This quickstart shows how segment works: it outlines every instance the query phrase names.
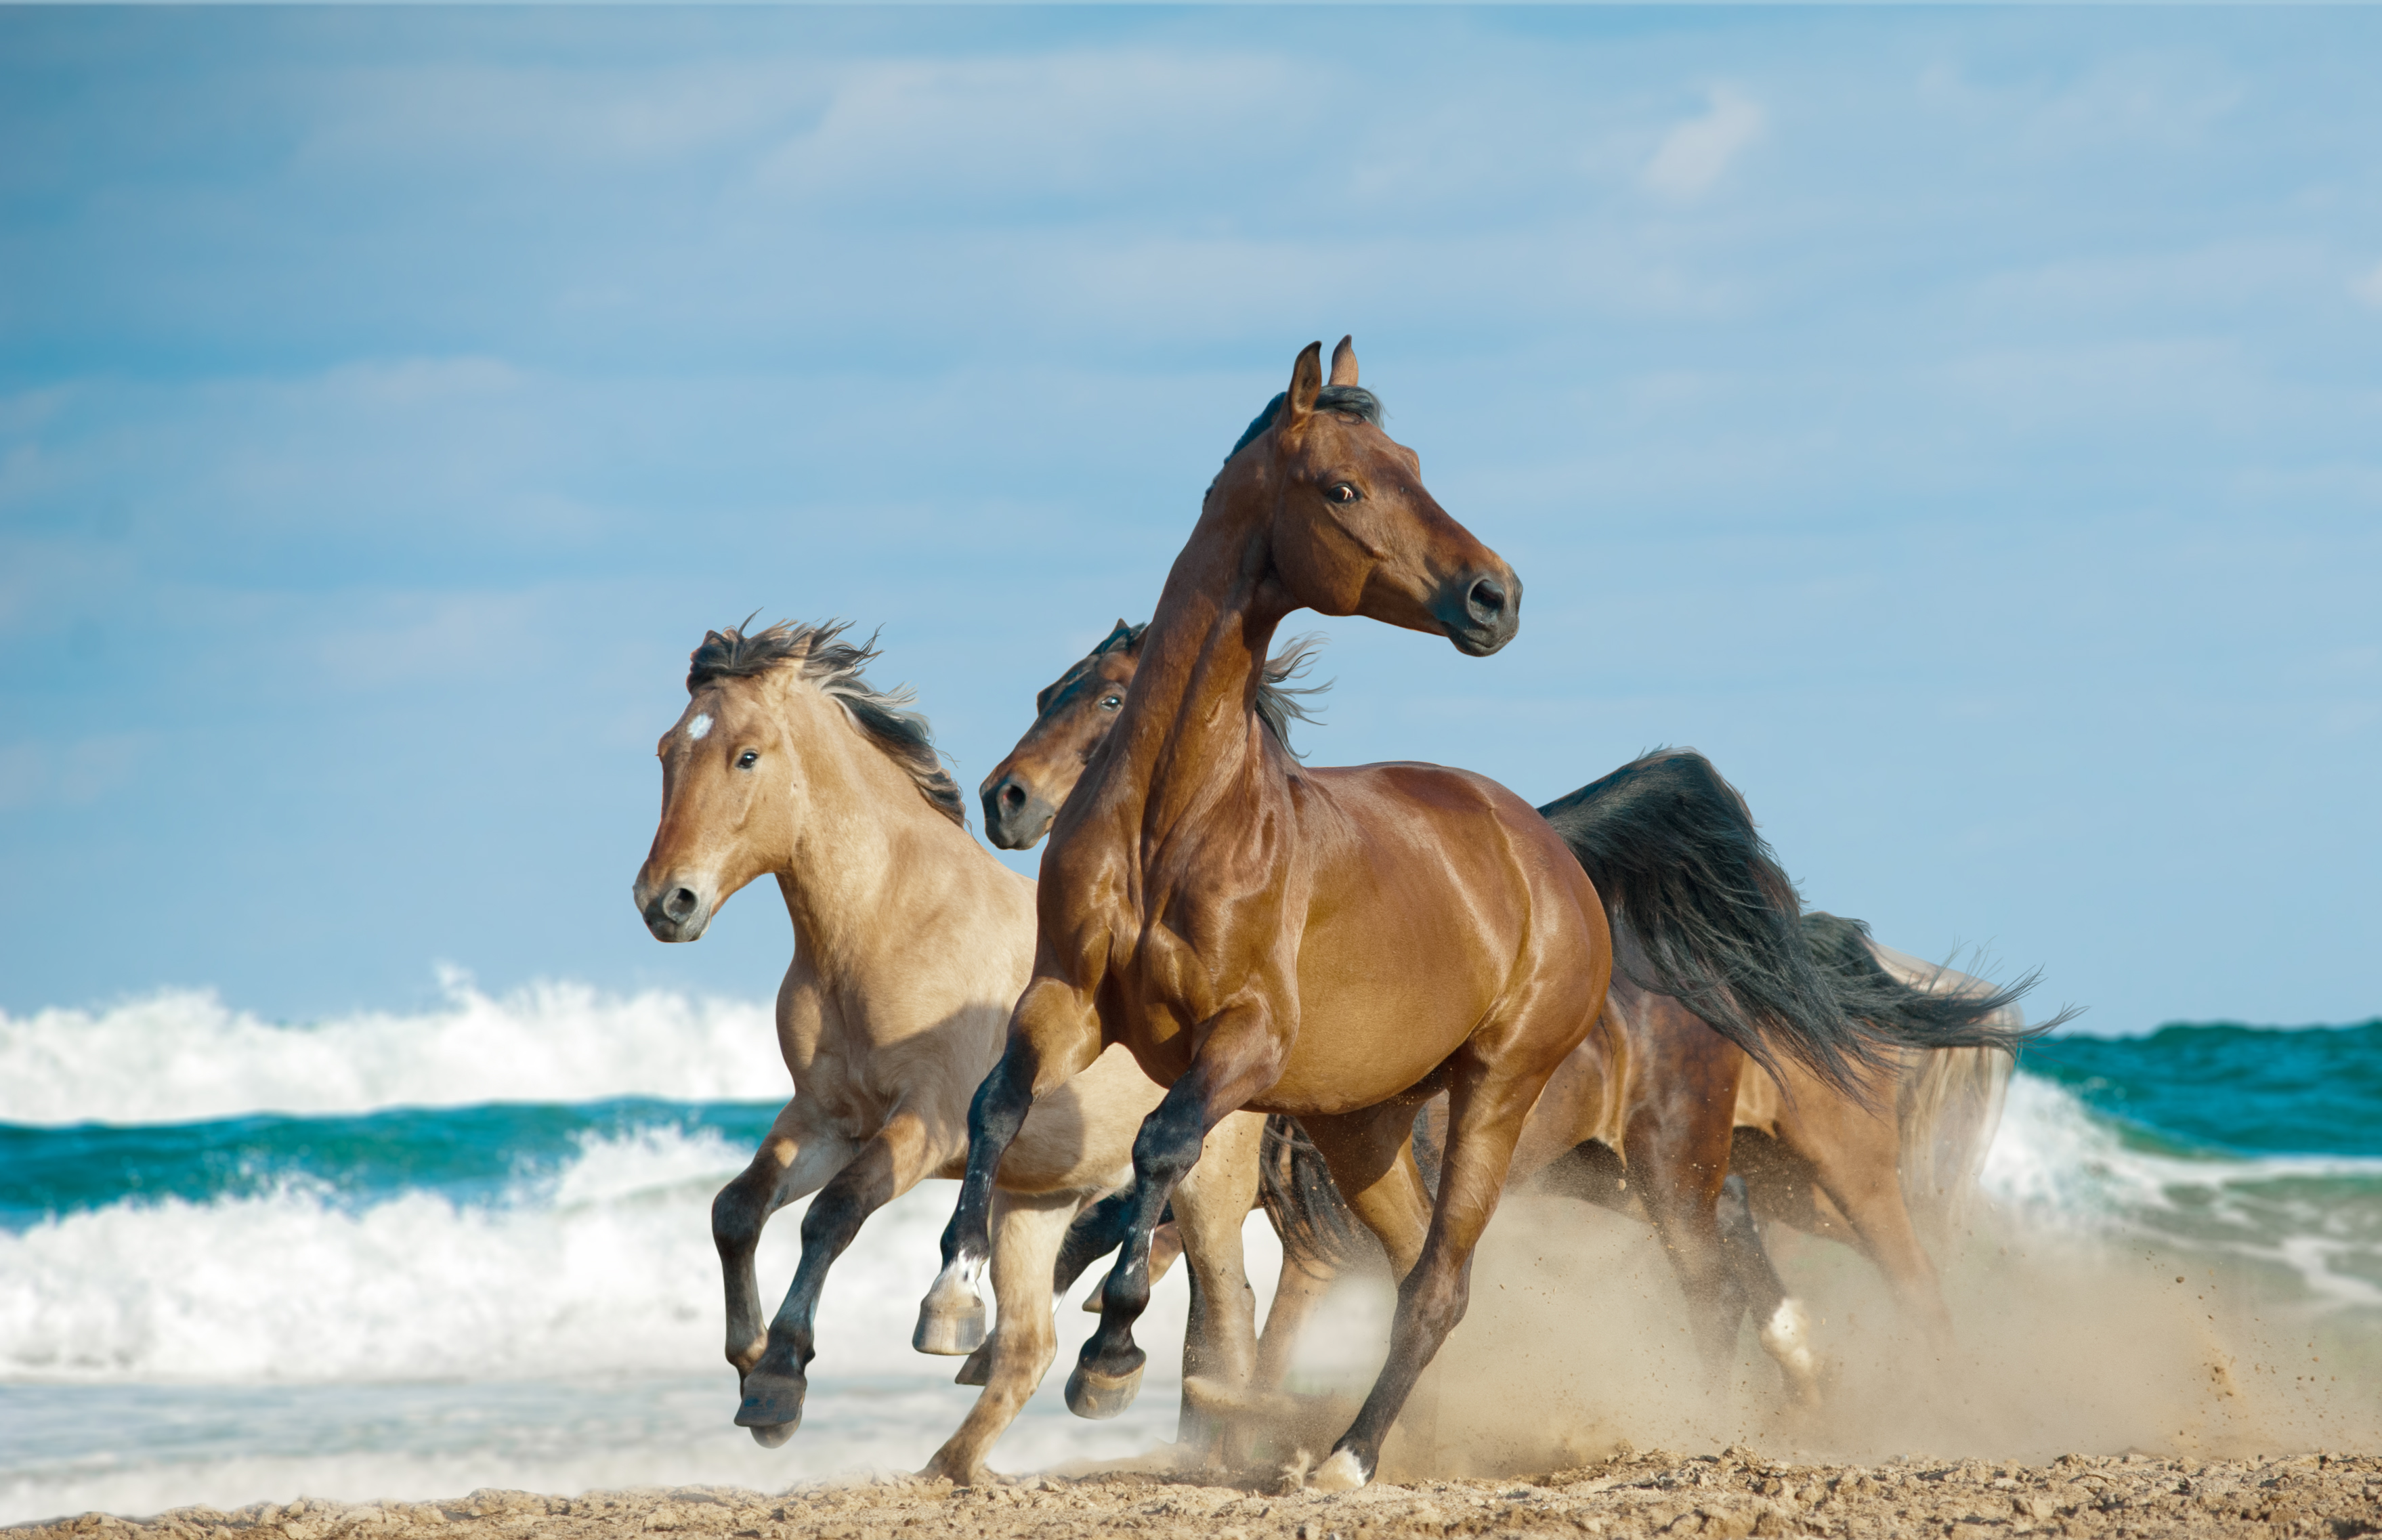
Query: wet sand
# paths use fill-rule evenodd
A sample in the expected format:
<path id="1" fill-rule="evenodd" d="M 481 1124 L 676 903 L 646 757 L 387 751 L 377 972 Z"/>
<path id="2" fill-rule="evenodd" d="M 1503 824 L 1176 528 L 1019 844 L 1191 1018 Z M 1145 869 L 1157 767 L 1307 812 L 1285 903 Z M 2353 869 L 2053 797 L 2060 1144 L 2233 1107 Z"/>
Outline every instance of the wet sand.
<path id="1" fill-rule="evenodd" d="M 739 1540 L 1032 1540 L 1129 1534 L 1157 1540 L 1399 1540 L 1457 1536 L 1641 1535 L 1885 1537 L 1921 1534 L 1974 1540 L 2018 1534 L 2345 1537 L 2382 1532 L 2382 1458 L 2321 1456 L 2215 1461 L 2065 1456 L 2046 1465 L 1911 1460 L 1868 1466 L 1788 1463 L 1735 1449 L 1717 1455 L 1632 1454 L 1531 1479 L 1430 1481 L 1330 1495 L 1290 1489 L 1284 1473 L 1187 1476 L 1136 1470 L 1029 1476 L 971 1489 L 901 1477 L 804 1485 L 775 1496 L 727 1488 L 639 1489 L 560 1497 L 485 1489 L 448 1502 L 359 1505 L 306 1500 L 227 1511 L 186 1508 L 141 1521 L 94 1514 L 0 1530 L 10 1540 L 76 1536 L 134 1540 L 603 1540 L 652 1534 Z"/>

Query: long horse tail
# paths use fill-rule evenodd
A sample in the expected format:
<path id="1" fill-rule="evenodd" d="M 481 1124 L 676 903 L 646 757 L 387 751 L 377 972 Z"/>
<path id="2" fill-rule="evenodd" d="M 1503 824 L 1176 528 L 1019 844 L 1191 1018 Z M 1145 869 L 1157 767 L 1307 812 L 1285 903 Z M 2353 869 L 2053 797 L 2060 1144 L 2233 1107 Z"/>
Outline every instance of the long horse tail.
<path id="1" fill-rule="evenodd" d="M 1615 968 L 1640 988 L 1672 996 L 1774 1075 L 1782 1053 L 1845 1094 L 1863 1100 L 1862 1074 L 1897 1065 L 1906 1050 L 1983 1046 L 2012 1052 L 2029 1033 L 1963 1014 L 1956 1001 L 1939 1006 L 1841 986 L 1805 936 L 1797 890 L 1760 835 L 1742 796 L 1699 752 L 1659 749 L 1539 810 L 1566 842 L 1598 889 L 1614 929 Z"/>
<path id="2" fill-rule="evenodd" d="M 1278 1113 L 1267 1117 L 1261 1141 L 1259 1202 L 1281 1240 L 1286 1260 L 1294 1261 L 1316 1277 L 1332 1276 L 1381 1257 L 1380 1244 L 1356 1216 L 1339 1192 L 1320 1151 L 1295 1118 Z"/>
<path id="3" fill-rule="evenodd" d="M 1901 1150 L 1899 1171 L 1907 1209 L 1920 1228 L 1940 1234 L 1959 1223 L 1999 1120 L 2015 1056 L 1998 1044 L 1934 1048 L 1908 1057 L 1899 1082 L 1897 1111 Z M 2018 1003 L 2037 981 L 2032 973 L 2008 987 L 1881 949 L 1860 921 L 1816 911 L 1804 915 L 1803 931 L 1849 1008 L 1922 1023 L 1919 1031 L 1940 1037 L 1980 1026 L 1997 1029 L 2018 1042 L 2049 1030 L 2072 1017 L 2069 1011 L 2030 1029 Z"/>

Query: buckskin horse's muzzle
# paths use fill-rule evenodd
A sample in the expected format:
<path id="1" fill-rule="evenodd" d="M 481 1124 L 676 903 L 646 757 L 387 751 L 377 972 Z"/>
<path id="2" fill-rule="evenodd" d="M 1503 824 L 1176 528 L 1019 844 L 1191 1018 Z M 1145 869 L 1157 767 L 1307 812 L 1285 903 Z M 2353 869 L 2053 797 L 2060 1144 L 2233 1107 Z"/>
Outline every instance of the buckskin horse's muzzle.
<path id="1" fill-rule="evenodd" d="M 704 934 L 713 906 L 694 888 L 674 881 L 668 881 L 648 897 L 641 882 L 634 896 L 641 900 L 640 911 L 650 932 L 661 942 L 696 941 Z"/>

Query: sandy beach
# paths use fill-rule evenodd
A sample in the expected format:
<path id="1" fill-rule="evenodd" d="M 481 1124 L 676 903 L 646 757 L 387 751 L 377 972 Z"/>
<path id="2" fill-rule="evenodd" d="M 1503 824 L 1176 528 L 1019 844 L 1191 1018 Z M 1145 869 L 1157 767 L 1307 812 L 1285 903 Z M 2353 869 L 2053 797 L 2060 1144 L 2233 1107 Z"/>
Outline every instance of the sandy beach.
<path id="1" fill-rule="evenodd" d="M 2030 1534 L 2066 1535 L 2351 1536 L 2382 1532 L 2382 1458 L 2323 1456 L 2206 1461 L 2066 1455 L 2045 1465 L 1910 1460 L 1869 1466 L 1786 1463 L 1734 1448 L 1716 1455 L 1631 1454 L 1538 1477 L 1387 1484 L 1332 1496 L 1291 1488 L 1286 1473 L 1183 1475 L 1140 1470 L 1029 1476 L 970 1489 L 903 1477 L 802 1485 L 777 1496 L 719 1486 L 599 1492 L 569 1498 L 486 1489 L 447 1502 L 359 1505 L 307 1500 L 227 1511 L 189 1507 L 143 1520 L 92 1513 L 6 1529 L 9 1540 L 95 1535 L 190 1540 L 599 1540 L 653 1533 L 769 1540 L 864 1540 L 1139 1535 L 1155 1540 L 1394 1540 L 1421 1536 L 1696 1534 L 1725 1537 L 1936 1535 L 1966 1540 Z"/>

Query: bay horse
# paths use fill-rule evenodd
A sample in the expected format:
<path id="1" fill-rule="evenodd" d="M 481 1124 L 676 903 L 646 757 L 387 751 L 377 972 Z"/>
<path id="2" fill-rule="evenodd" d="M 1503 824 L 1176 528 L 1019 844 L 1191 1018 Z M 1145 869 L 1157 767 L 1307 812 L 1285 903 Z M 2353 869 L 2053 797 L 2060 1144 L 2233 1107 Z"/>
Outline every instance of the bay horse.
<path id="1" fill-rule="evenodd" d="M 1387 437 L 1344 338 L 1327 390 L 1318 343 L 1299 353 L 1288 388 L 1245 434 L 1207 492 L 1197 525 L 1169 573 L 1115 727 L 1053 821 L 1039 888 L 1034 974 L 1013 1012 L 1006 1049 L 973 1100 L 962 1195 L 943 1241 L 944 1269 L 920 1308 L 922 1332 L 976 1311 L 995 1172 L 1032 1106 L 1121 1043 L 1166 1094 L 1135 1138 L 1132 1225 L 1103 1289 L 1102 1321 L 1068 1381 L 1068 1404 L 1082 1415 L 1113 1415 L 1131 1400 L 1145 1360 L 1130 1331 L 1148 1302 L 1148 1238 L 1173 1187 L 1194 1169 L 1206 1131 L 1242 1108 L 1295 1116 L 1401 1277 L 1387 1362 L 1360 1410 L 1313 1477 L 1321 1490 L 1369 1482 L 1391 1424 L 1465 1306 L 1470 1254 L 1496 1204 L 1522 1125 L 1549 1079 L 1598 1021 L 1615 959 L 1602 901 L 1548 820 L 1508 790 L 1478 775 L 1415 763 L 1308 770 L 1281 749 L 1254 711 L 1268 646 L 1283 617 L 1306 606 L 1445 636 L 1467 655 L 1493 654 L 1516 633 L 1521 586 L 1507 564 L 1446 514 L 1422 486 L 1417 457 Z M 1760 1063 L 1795 1057 L 1831 1082 L 1892 1045 L 1870 1023 L 1840 1018 L 1809 966 L 1789 983 L 1811 995 L 1794 1011 L 1728 1012 L 1713 1023 Z M 1409 1145 L 1416 1106 L 1446 1091 L 1449 1129 L 1436 1194 L 1427 1193 Z M 1657 882 L 1642 898 L 1657 908 L 1677 897 Z"/>
<path id="2" fill-rule="evenodd" d="M 792 923 L 796 947 L 776 999 L 777 1036 L 795 1089 L 747 1168 L 720 1190 L 711 1214 L 726 1295 L 726 1356 L 741 1375 L 737 1422 L 768 1448 L 785 1443 L 801 1423 L 819 1295 L 830 1267 L 871 1213 L 927 1177 L 962 1174 L 970 1096 L 1000 1055 L 1010 1009 L 1029 976 L 1035 941 L 1033 882 L 1006 869 L 966 832 L 962 800 L 904 692 L 874 690 L 861 672 L 875 651 L 841 639 L 842 625 L 783 625 L 710 631 L 690 657 L 687 706 L 657 747 L 664 776 L 661 817 L 632 895 L 652 935 L 669 943 L 698 940 L 721 904 L 754 879 L 774 875 Z M 963 1484 L 980 1478 L 990 1446 L 1032 1393 L 1057 1351 L 1050 1301 L 1066 1233 L 1084 1206 L 1132 1180 L 1132 1140 L 1161 1093 L 1121 1048 L 1039 1103 L 1000 1156 L 992 1257 L 999 1328 L 987 1339 L 980 1308 L 915 1339 L 921 1351 L 973 1354 L 960 1378 L 986 1387 L 968 1417 L 926 1469 Z M 1197 1286 L 1185 1375 L 1229 1387 L 1246 1380 L 1254 1351 L 1253 1299 L 1242 1265 L 1241 1227 L 1255 1196 L 1261 1120 L 1252 1114 L 1214 1123 L 1197 1172 L 1173 1193 L 1173 1210 Z M 754 1255 L 762 1227 L 775 1211 L 811 1193 L 797 1274 L 775 1317 L 764 1319 Z"/>
<path id="3" fill-rule="evenodd" d="M 1816 1401 L 1821 1380 L 1806 1308 L 1787 1294 L 1761 1241 L 1756 1215 L 1850 1244 L 1877 1267 L 1914 1324 L 1940 1338 L 1950 1317 L 1917 1229 L 1940 1224 L 1969 1189 L 1995 1124 L 2023 1021 L 2015 1005 L 2032 980 L 2004 989 L 1877 945 L 1860 923 L 1813 911 L 1801 915 L 1802 935 L 1846 1009 L 1890 1020 L 1904 1041 L 1948 1043 L 1858 1069 L 1864 1094 L 1855 1098 L 1806 1075 L 1786 1093 L 1673 995 L 1620 978 L 1610 988 L 1605 1020 L 1565 1061 L 1534 1107 L 1516 1149 L 1508 1189 L 1541 1176 L 1578 1196 L 1651 1220 L 1693 1305 L 1700 1345 L 1710 1361 L 1728 1355 L 1746 1313 L 1797 1401 Z M 1741 892 L 1791 888 L 1737 789 L 1692 751 L 1658 751 L 1543 808 L 1602 893 L 1627 889 L 1612 866 L 1702 865 L 1708 886 Z M 1038 843 L 1113 726 L 1136 672 L 1145 629 L 1122 620 L 1092 651 L 1036 696 L 1037 719 L 978 788 L 988 838 L 1006 849 Z M 1250 1388 L 1259 1395 L 1278 1387 L 1304 1317 L 1341 1270 L 1367 1256 L 1314 1146 L 1280 1117 L 1268 1120 L 1265 1194 L 1284 1250 Z M 1268 663 L 1259 704 L 1285 742 L 1289 715 L 1308 715 L 1284 682 L 1306 666 L 1318 643 L 1308 638 Z M 1426 1151 L 1443 1131 L 1445 1101 L 1434 1098 L 1417 1129 Z"/>

